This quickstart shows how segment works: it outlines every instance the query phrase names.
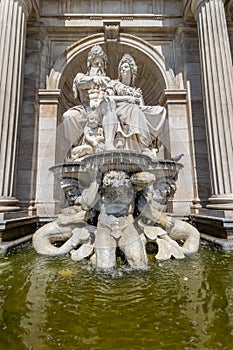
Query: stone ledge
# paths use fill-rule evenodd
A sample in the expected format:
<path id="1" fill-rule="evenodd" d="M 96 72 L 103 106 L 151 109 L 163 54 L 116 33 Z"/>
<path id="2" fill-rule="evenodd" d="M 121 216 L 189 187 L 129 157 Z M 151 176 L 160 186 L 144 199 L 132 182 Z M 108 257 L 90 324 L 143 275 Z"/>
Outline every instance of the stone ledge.
<path id="1" fill-rule="evenodd" d="M 38 221 L 38 225 L 41 226 L 42 226 L 53 221 L 56 221 L 58 217 L 58 215 L 55 215 L 51 216 L 39 216 Z"/>
<path id="2" fill-rule="evenodd" d="M 0 220 L 0 242 L 9 242 L 15 240 L 16 240 L 29 234 L 32 234 L 36 229 L 38 225 L 38 218 L 37 216 L 27 217 L 29 216 L 25 217 L 20 217 L 2 220 Z"/>
<path id="3" fill-rule="evenodd" d="M 201 234 L 201 241 L 207 242 L 210 246 L 214 246 L 218 248 L 220 248 L 226 251 L 233 251 L 233 240 L 217 238 L 206 234 Z"/>
<path id="4" fill-rule="evenodd" d="M 202 215 L 201 215 L 194 214 L 189 216 L 189 220 L 199 231 L 212 237 L 214 237 L 227 240 L 231 240 L 233 246 L 233 218 L 227 218 L 214 216 Z"/>
<path id="5" fill-rule="evenodd" d="M 0 257 L 4 257 L 11 249 L 23 244 L 27 243 L 27 242 L 31 241 L 32 237 L 32 234 L 25 236 L 15 240 L 8 242 L 4 242 L 0 243 Z"/>

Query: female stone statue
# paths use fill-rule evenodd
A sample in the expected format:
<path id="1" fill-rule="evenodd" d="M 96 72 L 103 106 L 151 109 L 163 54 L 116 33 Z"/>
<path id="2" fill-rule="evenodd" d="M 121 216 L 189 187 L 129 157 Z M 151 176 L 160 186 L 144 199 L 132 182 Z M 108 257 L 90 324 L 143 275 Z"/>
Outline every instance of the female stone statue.
<path id="1" fill-rule="evenodd" d="M 142 91 L 138 88 L 134 87 L 134 83 L 137 72 L 137 66 L 132 56 L 128 54 L 125 54 L 120 61 L 118 68 L 118 80 L 111 81 L 107 90 L 107 92 L 116 104 L 116 111 L 119 122 L 116 139 L 116 148 L 128 149 L 144 153 L 150 155 L 152 155 L 151 149 L 153 144 L 157 138 L 166 118 L 166 108 L 159 106 L 144 106 Z"/>

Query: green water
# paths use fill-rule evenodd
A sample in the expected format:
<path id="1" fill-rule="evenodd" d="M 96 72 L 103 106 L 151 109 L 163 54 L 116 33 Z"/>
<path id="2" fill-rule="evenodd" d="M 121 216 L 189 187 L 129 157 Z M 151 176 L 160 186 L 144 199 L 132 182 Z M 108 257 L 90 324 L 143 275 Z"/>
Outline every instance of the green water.
<path id="1" fill-rule="evenodd" d="M 38 255 L 29 247 L 0 261 L 0 319 L 1 323 L 0 350 L 42 349 L 119 350 L 210 349 L 233 349 L 233 255 L 202 248 L 198 254 L 180 261 L 176 260 L 161 262 L 151 261 L 148 270 L 138 271 L 120 267 L 108 273 L 97 271 L 85 263 L 72 262 L 69 257 L 44 257 Z"/>

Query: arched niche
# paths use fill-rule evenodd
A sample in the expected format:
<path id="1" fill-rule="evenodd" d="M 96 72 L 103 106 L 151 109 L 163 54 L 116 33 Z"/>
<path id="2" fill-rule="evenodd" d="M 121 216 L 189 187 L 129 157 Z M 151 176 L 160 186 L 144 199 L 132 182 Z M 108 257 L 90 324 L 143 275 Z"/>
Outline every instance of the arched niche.
<path id="1" fill-rule="evenodd" d="M 108 57 L 108 65 L 106 73 L 112 79 L 117 79 L 117 74 L 118 64 L 120 60 L 125 53 L 131 54 L 134 58 L 138 67 L 138 71 L 137 78 L 135 82 L 136 86 L 142 89 L 145 102 L 148 105 L 157 105 L 161 96 L 165 89 L 172 89 L 177 88 L 175 76 L 172 69 L 168 67 L 164 58 L 152 45 L 134 36 L 127 34 L 121 34 L 118 42 L 105 42 L 103 34 L 97 34 L 78 41 L 68 48 L 56 61 L 51 71 L 47 81 L 47 89 L 60 89 L 61 93 L 60 99 L 61 105 L 61 113 L 69 108 L 79 103 L 79 101 L 74 100 L 72 92 L 72 85 L 75 75 L 79 72 L 87 72 L 87 56 L 92 46 L 96 44 L 101 45 Z"/>
<path id="2" fill-rule="evenodd" d="M 109 42 L 105 42 L 103 34 L 98 34 L 87 37 L 75 43 L 66 49 L 56 61 L 47 79 L 46 89 L 39 90 L 41 127 L 39 130 L 39 138 L 42 140 L 46 139 L 51 133 L 57 136 L 46 147 L 47 152 L 43 151 L 43 144 L 39 145 L 38 159 L 43 158 L 46 167 L 62 162 L 64 159 L 64 153 L 62 149 L 60 150 L 59 139 L 57 131 L 61 122 L 63 113 L 69 108 L 79 103 L 79 101 L 74 100 L 72 90 L 73 79 L 78 72 L 86 73 L 87 69 L 87 56 L 92 46 L 96 44 L 101 45 L 108 57 L 109 62 L 106 74 L 113 79 L 117 79 L 117 72 L 118 64 L 123 54 L 128 53 L 134 57 L 138 67 L 138 74 L 135 85 L 142 89 L 146 105 L 155 105 L 159 103 L 163 104 L 167 110 L 167 116 L 169 123 L 169 130 L 166 134 L 166 140 L 163 157 L 168 158 L 186 152 L 183 161 L 186 172 L 180 175 L 179 180 L 180 184 L 186 183 L 186 189 L 189 189 L 189 193 L 179 190 L 179 183 L 176 197 L 173 201 L 173 208 L 174 212 L 182 212 L 188 209 L 193 198 L 192 163 L 192 158 L 190 154 L 190 148 L 187 100 L 187 91 L 184 89 L 181 77 L 176 77 L 172 69 L 167 63 L 165 57 L 154 47 L 145 41 L 134 36 L 122 33 L 119 38 L 119 41 Z M 48 213 L 47 202 L 44 204 L 43 199 L 41 201 L 38 194 L 37 203 L 37 210 L 43 214 L 45 205 Z M 50 199 L 54 197 L 54 181 L 51 176 L 51 181 L 50 192 L 46 186 L 46 194 Z M 40 166 L 38 175 L 37 193 L 41 194 L 39 189 L 44 188 L 40 180 L 42 171 Z M 51 207 L 56 207 L 55 202 L 51 201 Z"/>

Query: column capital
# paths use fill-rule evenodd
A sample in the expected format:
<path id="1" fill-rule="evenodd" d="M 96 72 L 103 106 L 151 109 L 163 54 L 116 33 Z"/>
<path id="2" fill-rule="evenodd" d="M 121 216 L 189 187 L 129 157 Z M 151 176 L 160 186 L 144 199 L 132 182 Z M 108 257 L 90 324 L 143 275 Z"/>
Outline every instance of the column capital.
<path id="1" fill-rule="evenodd" d="M 209 0 L 191 0 L 191 11 L 193 14 L 196 19 L 196 17 L 197 15 L 200 8 L 200 7 L 209 2 L 211 1 Z M 228 0 L 220 0 L 224 5 L 227 1 L 228 3 Z M 229 1 L 231 2 L 233 1 L 231 0 Z"/>
<path id="2" fill-rule="evenodd" d="M 17 1 L 20 7 L 21 5 L 23 9 L 27 17 L 28 17 L 30 13 L 32 10 L 33 4 L 33 0 L 17 0 Z"/>
<path id="3" fill-rule="evenodd" d="M 232 16 L 233 12 L 233 0 L 227 0 L 226 3 L 225 7 L 226 5 L 226 11 L 227 15 Z"/>
<path id="4" fill-rule="evenodd" d="M 198 12 L 201 6 L 207 2 L 209 0 L 192 0 L 191 3 L 191 10 L 195 18 L 196 18 Z"/>

